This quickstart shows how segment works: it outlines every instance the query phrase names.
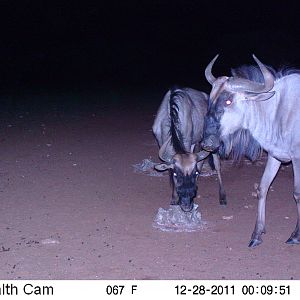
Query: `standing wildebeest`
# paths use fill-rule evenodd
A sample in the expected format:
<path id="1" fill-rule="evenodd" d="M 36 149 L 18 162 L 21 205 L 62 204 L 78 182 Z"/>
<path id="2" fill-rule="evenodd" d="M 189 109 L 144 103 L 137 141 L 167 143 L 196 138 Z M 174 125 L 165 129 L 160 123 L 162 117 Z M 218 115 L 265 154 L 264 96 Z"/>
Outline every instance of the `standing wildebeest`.
<path id="1" fill-rule="evenodd" d="M 205 71 L 206 78 L 212 85 L 212 90 L 210 96 L 210 107 L 206 117 L 204 139 L 202 143 L 203 148 L 209 151 L 214 151 L 218 148 L 227 156 L 232 150 L 234 158 L 239 159 L 243 154 L 252 159 L 257 158 L 263 149 L 268 152 L 267 164 L 258 189 L 258 213 L 255 228 L 248 247 L 254 247 L 262 243 L 262 235 L 265 231 L 265 206 L 267 193 L 271 183 L 275 177 L 282 162 L 292 161 L 294 174 L 294 197 L 296 201 L 298 213 L 297 226 L 286 243 L 291 244 L 300 244 L 300 236 L 299 222 L 300 216 L 300 130 L 300 77 L 299 70 L 286 70 L 276 73 L 271 69 L 266 67 L 253 55 L 259 68 L 252 66 L 244 66 L 232 71 L 232 77 L 223 76 L 218 78 L 213 77 L 211 70 L 217 56 L 210 62 Z"/>
<path id="2" fill-rule="evenodd" d="M 169 170 L 171 183 L 173 188 L 171 204 L 179 204 L 183 211 L 191 211 L 193 207 L 193 199 L 196 195 L 197 189 L 197 185 L 196 181 L 203 164 L 203 159 L 207 157 L 209 153 L 205 151 L 194 153 L 194 150 L 199 149 L 203 134 L 203 130 L 204 118 L 207 112 L 208 95 L 204 93 L 190 88 L 177 89 L 173 88 L 167 92 L 160 106 L 153 125 L 152 129 L 160 147 L 159 154 L 160 159 L 165 162 L 155 166 L 155 170 L 162 171 Z M 222 182 L 220 171 L 220 162 L 217 154 L 213 154 L 213 161 L 218 174 L 219 184 L 219 194 L 220 204 L 226 205 L 226 197 Z"/>

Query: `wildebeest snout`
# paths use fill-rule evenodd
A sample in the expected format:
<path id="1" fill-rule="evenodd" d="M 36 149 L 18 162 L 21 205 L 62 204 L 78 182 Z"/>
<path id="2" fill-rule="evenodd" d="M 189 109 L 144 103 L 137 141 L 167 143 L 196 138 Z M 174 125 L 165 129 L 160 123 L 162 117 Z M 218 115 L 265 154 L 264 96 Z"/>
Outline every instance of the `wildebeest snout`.
<path id="1" fill-rule="evenodd" d="M 220 144 L 219 138 L 215 135 L 210 135 L 206 137 L 205 137 L 201 143 L 201 145 L 204 150 L 212 152 L 219 148 Z"/>
<path id="2" fill-rule="evenodd" d="M 179 201 L 180 208 L 185 212 L 188 212 L 192 211 L 194 204 L 194 203 L 193 199 L 189 198 L 180 198 Z"/>
<path id="3" fill-rule="evenodd" d="M 189 183 L 189 186 L 187 186 L 178 190 L 179 201 L 178 203 L 183 211 L 186 212 L 190 212 L 193 208 L 194 203 L 193 200 L 197 193 L 197 188 L 196 184 Z"/>

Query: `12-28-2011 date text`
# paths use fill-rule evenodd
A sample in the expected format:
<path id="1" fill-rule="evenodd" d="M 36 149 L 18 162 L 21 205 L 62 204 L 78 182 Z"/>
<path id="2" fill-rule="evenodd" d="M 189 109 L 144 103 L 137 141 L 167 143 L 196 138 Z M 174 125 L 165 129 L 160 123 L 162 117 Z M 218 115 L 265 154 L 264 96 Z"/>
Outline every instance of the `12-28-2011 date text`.
<path id="1" fill-rule="evenodd" d="M 212 285 L 208 286 L 201 284 L 203 285 L 194 285 L 190 286 L 186 285 L 176 285 L 175 288 L 177 296 L 178 295 L 237 295 L 235 294 L 243 295 L 290 295 L 291 290 L 289 285 L 244 285 L 237 287 L 234 285 Z"/>

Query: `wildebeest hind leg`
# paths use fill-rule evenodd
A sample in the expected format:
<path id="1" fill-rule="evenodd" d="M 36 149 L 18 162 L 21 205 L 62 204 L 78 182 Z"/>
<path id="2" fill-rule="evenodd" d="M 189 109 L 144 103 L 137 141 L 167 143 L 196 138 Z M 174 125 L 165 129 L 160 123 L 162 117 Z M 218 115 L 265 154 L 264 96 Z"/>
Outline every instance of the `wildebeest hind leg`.
<path id="1" fill-rule="evenodd" d="M 299 226 L 300 214 L 300 159 L 296 159 L 298 160 L 293 160 L 294 180 L 294 198 L 296 202 L 298 215 L 296 227 L 295 229 L 288 240 L 285 242 L 288 244 L 300 244 L 300 230 Z"/>
<path id="2" fill-rule="evenodd" d="M 293 232 L 291 235 L 291 237 L 285 242 L 288 244 L 300 244 L 300 235 L 299 222 L 300 208 L 300 204 L 299 199 L 300 201 L 299 197 L 297 201 L 296 199 L 297 204 L 298 216 L 298 218 L 295 230 Z"/>

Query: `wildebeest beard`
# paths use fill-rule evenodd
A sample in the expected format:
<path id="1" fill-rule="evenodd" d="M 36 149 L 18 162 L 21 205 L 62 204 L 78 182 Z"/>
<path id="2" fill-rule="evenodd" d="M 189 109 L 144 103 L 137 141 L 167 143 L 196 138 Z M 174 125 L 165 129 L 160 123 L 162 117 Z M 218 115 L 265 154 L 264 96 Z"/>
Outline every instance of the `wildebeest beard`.
<path id="1" fill-rule="evenodd" d="M 219 149 L 219 153 L 222 158 L 228 158 L 229 156 L 235 161 L 240 162 L 243 156 L 245 156 L 252 161 L 256 160 L 260 157 L 262 153 L 262 149 L 259 143 L 253 137 L 248 129 L 240 129 L 235 132 L 225 137 L 221 138 L 221 144 Z"/>

